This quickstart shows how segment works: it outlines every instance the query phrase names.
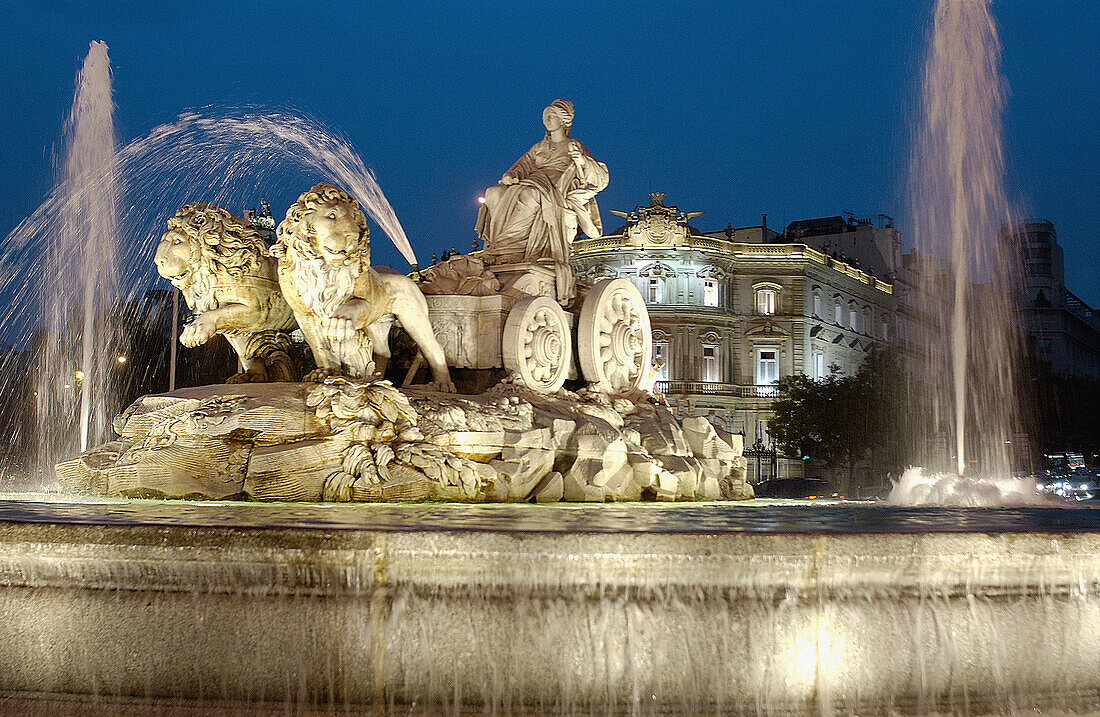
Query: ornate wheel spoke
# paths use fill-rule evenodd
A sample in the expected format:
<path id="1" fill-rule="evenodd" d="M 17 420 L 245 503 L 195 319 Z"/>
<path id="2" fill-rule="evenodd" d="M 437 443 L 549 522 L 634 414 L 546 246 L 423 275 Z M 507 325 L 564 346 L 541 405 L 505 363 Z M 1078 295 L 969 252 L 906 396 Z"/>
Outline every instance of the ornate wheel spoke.
<path id="1" fill-rule="evenodd" d="M 563 386 L 572 358 L 572 343 L 569 331 L 569 324 L 564 312 L 556 302 L 546 297 L 528 297 L 516 303 L 506 320 L 502 340 L 502 351 L 505 367 L 516 382 L 537 391 L 549 393 L 555 392 Z"/>
<path id="2" fill-rule="evenodd" d="M 628 394 L 648 387 L 652 371 L 652 343 L 648 312 L 637 288 L 624 278 L 600 281 L 589 293 L 582 308 L 578 330 L 578 349 L 583 376 L 591 383 L 616 393 Z"/>

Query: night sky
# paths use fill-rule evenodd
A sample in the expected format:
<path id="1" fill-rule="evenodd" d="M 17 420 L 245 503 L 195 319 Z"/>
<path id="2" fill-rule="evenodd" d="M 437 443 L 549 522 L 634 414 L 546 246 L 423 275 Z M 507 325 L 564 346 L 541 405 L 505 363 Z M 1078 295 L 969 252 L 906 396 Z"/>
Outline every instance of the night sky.
<path id="1" fill-rule="evenodd" d="M 91 39 L 107 41 L 114 69 L 118 136 L 126 143 L 191 107 L 249 104 L 305 112 L 347 136 L 375 172 L 422 261 L 446 247 L 470 248 L 478 195 L 542 135 L 541 109 L 556 96 L 572 99 L 577 109 L 572 133 L 611 169 L 611 185 L 598 198 L 607 231 L 619 225 L 609 211 L 648 203 L 647 191 L 667 191 L 667 203 L 707 214 L 693 223 L 703 230 L 758 224 L 763 213 L 778 230 L 793 220 L 852 211 L 858 216 L 892 215 L 905 225 L 903 191 L 917 76 L 931 0 L 607 3 L 428 3 L 289 2 L 167 3 L 42 0 L 8 9 L 0 33 L 0 86 L 7 90 L 2 135 L 0 235 L 5 235 L 43 200 L 54 178 L 53 158 L 77 73 Z M 1005 120 L 1009 194 L 1024 214 L 1053 220 L 1066 256 L 1067 284 L 1093 307 L 1100 306 L 1098 207 L 1100 192 L 1100 2 L 1011 0 L 994 4 L 1004 47 L 1003 71 L 1011 91 Z M 278 217 L 305 186 L 263 188 Z M 406 267 L 378 231 L 373 243 L 376 262 Z"/>

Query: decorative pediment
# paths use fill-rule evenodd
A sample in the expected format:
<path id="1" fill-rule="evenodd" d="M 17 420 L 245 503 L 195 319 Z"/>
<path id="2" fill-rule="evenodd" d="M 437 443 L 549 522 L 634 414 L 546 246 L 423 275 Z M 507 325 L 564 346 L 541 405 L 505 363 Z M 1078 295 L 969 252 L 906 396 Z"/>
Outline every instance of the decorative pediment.
<path id="1" fill-rule="evenodd" d="M 592 281 L 604 278 L 615 278 L 619 276 L 618 272 L 612 268 L 604 264 L 599 264 L 591 267 L 582 273 L 581 276 Z"/>
<path id="2" fill-rule="evenodd" d="M 790 337 L 790 332 L 775 322 L 767 319 L 759 319 L 751 322 L 750 326 L 745 332 L 745 336 L 752 339 L 786 337 Z"/>
<path id="3" fill-rule="evenodd" d="M 670 340 L 671 336 L 669 333 L 661 329 L 654 328 L 652 331 L 652 340 L 655 342 L 666 342 Z"/>
<path id="4" fill-rule="evenodd" d="M 699 339 L 699 343 L 706 345 L 719 345 L 722 341 L 721 335 L 714 331 L 710 331 L 703 334 Z"/>
<path id="5" fill-rule="evenodd" d="M 705 279 L 710 279 L 723 280 L 727 278 L 728 273 L 720 268 L 712 265 L 708 265 L 697 272 L 698 277 Z"/>
<path id="6" fill-rule="evenodd" d="M 639 270 L 639 276 L 644 277 L 657 277 L 666 278 L 675 276 L 676 272 L 668 265 L 661 262 L 654 262 Z"/>

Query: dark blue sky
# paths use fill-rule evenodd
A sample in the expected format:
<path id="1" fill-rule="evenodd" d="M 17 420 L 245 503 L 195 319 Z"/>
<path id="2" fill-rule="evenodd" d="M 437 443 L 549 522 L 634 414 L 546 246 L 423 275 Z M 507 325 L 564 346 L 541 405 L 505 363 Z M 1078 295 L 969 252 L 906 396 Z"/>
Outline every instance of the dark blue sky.
<path id="1" fill-rule="evenodd" d="M 647 191 L 664 191 L 681 209 L 707 211 L 695 224 L 704 230 L 759 223 L 762 212 L 776 229 L 793 220 L 852 211 L 859 215 L 888 214 L 904 220 L 903 190 L 914 89 L 931 2 L 895 0 L 613 3 L 447 3 L 287 2 L 167 3 L 42 0 L 7 12 L 0 33 L 0 85 L 7 90 L 0 140 L 2 151 L 0 234 L 6 234 L 41 202 L 53 177 L 51 158 L 89 40 L 107 41 L 115 72 L 118 133 L 123 142 L 140 136 L 189 107 L 249 103 L 302 110 L 347 135 L 377 175 L 420 257 L 453 245 L 465 250 L 473 237 L 477 195 L 541 136 L 540 109 L 557 96 L 576 104 L 574 135 L 611 168 L 611 186 L 598 197 L 606 229 L 618 225 L 608 211 L 648 203 Z M 1012 91 L 1005 117 L 1010 195 L 1030 215 L 1052 219 L 1066 254 L 1068 284 L 1092 306 L 1100 305 L 1097 202 L 1100 198 L 1100 2 L 1011 0 L 994 4 L 1004 47 L 1004 73 Z M 401 266 L 397 252 L 375 241 L 376 258 Z M 263 191 L 268 198 L 293 197 L 305 186 Z"/>

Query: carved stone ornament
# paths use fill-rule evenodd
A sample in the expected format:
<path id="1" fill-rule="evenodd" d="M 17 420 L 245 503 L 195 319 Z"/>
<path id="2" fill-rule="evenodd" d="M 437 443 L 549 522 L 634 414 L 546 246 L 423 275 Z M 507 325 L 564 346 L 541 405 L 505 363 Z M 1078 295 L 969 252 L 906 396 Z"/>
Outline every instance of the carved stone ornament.
<path id="1" fill-rule="evenodd" d="M 271 252 L 280 259 L 278 273 L 280 286 L 319 367 L 308 379 L 316 381 L 338 374 L 365 379 L 384 372 L 390 355 L 388 336 L 394 319 L 398 320 L 415 343 L 432 371 L 431 389 L 452 392 L 456 389 L 450 378 L 443 350 L 433 332 L 424 295 L 411 279 L 395 272 L 378 272 L 370 267 L 369 233 L 364 216 L 356 201 L 340 188 L 321 182 L 300 196 L 277 229 L 277 242 Z"/>
<path id="2" fill-rule="evenodd" d="M 502 341 L 502 353 L 505 366 L 517 382 L 528 388 L 544 393 L 554 393 L 563 387 L 572 359 L 572 342 L 569 322 L 564 312 L 556 302 L 544 296 L 523 298 L 512 309 L 505 324 Z"/>
<path id="3" fill-rule="evenodd" d="M 294 315 L 280 293 L 274 260 L 268 256 L 266 243 L 258 230 L 221 207 L 202 203 L 190 203 L 179 209 L 167 223 L 168 228 L 161 238 L 154 259 L 159 274 L 180 290 L 195 317 L 182 331 L 179 341 L 189 348 L 204 343 L 217 334 L 225 335 L 237 354 L 245 371 L 230 378 L 229 383 L 297 380 L 298 369 L 290 355 L 289 331 L 296 327 Z"/>
<path id="4" fill-rule="evenodd" d="M 670 266 L 661 262 L 655 262 L 646 266 L 639 270 L 639 276 L 644 277 L 670 278 L 676 275 L 675 270 Z"/>
<path id="5" fill-rule="evenodd" d="M 640 292 L 629 280 L 615 279 L 596 284 L 587 296 L 581 312 L 578 330 L 578 350 L 582 371 L 586 379 L 609 393 L 628 395 L 644 390 L 651 383 L 652 361 L 652 336 L 648 313 Z"/>
<path id="6" fill-rule="evenodd" d="M 602 226 L 595 196 L 609 185 L 608 167 L 594 158 L 585 146 L 570 136 L 575 110 L 569 100 L 557 99 L 545 108 L 542 117 L 547 133 L 504 173 L 497 184 L 486 189 L 475 228 L 484 243 L 483 257 L 489 265 L 529 263 L 544 260 L 550 260 L 555 276 L 555 299 L 563 305 L 569 305 L 575 296 L 575 278 L 570 259 L 570 246 L 580 231 L 593 238 L 602 235 Z"/>
<path id="7" fill-rule="evenodd" d="M 140 399 L 114 422 L 120 438 L 56 466 L 59 483 L 65 490 L 112 496 L 217 499 L 245 498 L 257 501 L 405 501 L 446 500 L 470 502 L 691 500 L 751 498 L 740 437 L 720 433 L 701 416 L 678 421 L 668 408 L 652 398 L 627 400 L 596 392 L 541 394 L 509 382 L 476 397 L 398 388 L 385 381 L 363 381 L 332 377 L 321 383 L 276 383 L 197 387 Z"/>
<path id="8" fill-rule="evenodd" d="M 614 269 L 604 264 L 598 264 L 591 267 L 582 273 L 582 276 L 590 281 L 595 281 L 601 279 L 618 277 L 618 272 Z"/>

